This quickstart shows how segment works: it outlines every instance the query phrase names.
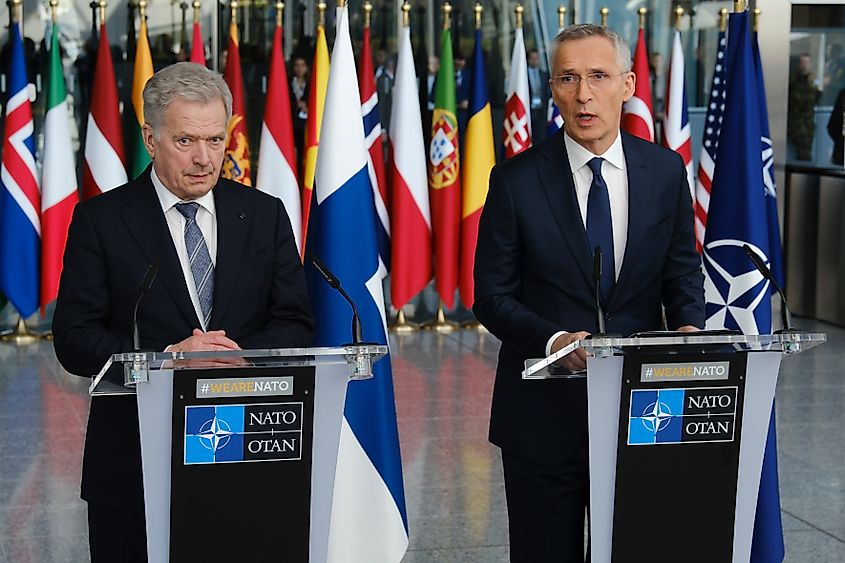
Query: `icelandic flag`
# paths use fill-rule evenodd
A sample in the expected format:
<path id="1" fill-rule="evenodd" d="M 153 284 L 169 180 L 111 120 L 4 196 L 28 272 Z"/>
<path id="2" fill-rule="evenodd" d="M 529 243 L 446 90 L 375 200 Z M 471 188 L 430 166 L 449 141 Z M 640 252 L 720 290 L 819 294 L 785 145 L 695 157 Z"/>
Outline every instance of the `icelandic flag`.
<path id="1" fill-rule="evenodd" d="M 744 12 L 730 14 L 724 117 L 718 143 L 716 163 L 710 196 L 709 211 L 703 251 L 705 273 L 706 329 L 727 328 L 740 330 L 745 334 L 771 333 L 771 285 L 753 266 L 743 250 L 743 244 L 748 244 L 769 266 L 780 261 L 780 245 L 769 240 L 771 231 L 765 169 L 766 151 L 761 149 L 765 129 L 762 118 L 766 109 L 760 86 L 759 65 L 755 65 L 748 28 L 748 14 Z M 751 561 L 763 563 L 783 561 L 784 551 L 777 482 L 774 424 L 770 422 L 766 450 L 764 455 L 751 550 Z"/>
<path id="2" fill-rule="evenodd" d="M 328 83 L 307 246 L 310 252 L 322 259 L 337 276 L 358 308 L 366 341 L 387 344 L 382 282 L 383 267 L 378 256 L 374 196 L 370 180 L 355 65 L 346 8 L 339 10 L 338 26 Z M 408 540 L 406 512 L 390 359 L 385 357 L 374 364 L 374 376 L 371 380 L 353 382 L 348 386 L 337 461 L 328 546 L 328 562 L 400 562 L 407 548 Z M 351 310 L 344 299 L 323 280 L 311 265 L 308 269 L 309 283 L 316 324 L 315 346 L 337 346 L 350 341 Z"/>
<path id="3" fill-rule="evenodd" d="M 24 53 L 19 24 L 13 21 L 10 32 L 10 60 L 8 72 L 7 98 L 5 108 L 5 126 L 0 174 L 0 293 L 4 294 L 24 319 L 38 309 L 39 300 L 40 222 L 41 202 L 36 170 L 34 132 L 31 104 L 29 98 Z"/>
<path id="4" fill-rule="evenodd" d="M 550 137 L 553 135 L 563 127 L 563 119 L 558 108 L 554 103 L 553 99 L 550 98 L 548 102 L 547 113 L 547 117 L 546 138 Z"/>

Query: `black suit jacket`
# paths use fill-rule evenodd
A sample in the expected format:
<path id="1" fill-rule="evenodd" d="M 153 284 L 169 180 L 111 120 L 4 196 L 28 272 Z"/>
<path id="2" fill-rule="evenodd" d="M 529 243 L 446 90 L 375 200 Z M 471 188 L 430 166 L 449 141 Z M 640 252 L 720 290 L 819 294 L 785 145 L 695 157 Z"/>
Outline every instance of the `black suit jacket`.
<path id="1" fill-rule="evenodd" d="M 557 464 L 566 462 L 586 437 L 586 380 L 523 381 L 520 375 L 526 358 L 544 358 L 546 343 L 557 330 L 596 332 L 592 275 L 592 256 L 578 204 L 562 131 L 537 146 L 496 166 L 491 173 L 489 193 L 480 221 L 475 267 L 475 315 L 501 342 L 491 415 L 490 440 L 509 453 L 542 463 Z M 629 212 L 627 242 L 620 275 L 606 308 L 606 331 L 626 335 L 638 331 L 662 328 L 662 305 L 670 329 L 689 324 L 704 327 L 703 277 L 695 248 L 691 199 L 682 160 L 676 153 L 623 133 L 622 140 L 627 167 Z"/>
<path id="2" fill-rule="evenodd" d="M 131 318 L 140 283 L 150 263 L 159 263 L 158 275 L 138 311 L 142 350 L 161 350 L 190 336 L 193 329 L 201 326 L 191 302 L 184 276 L 148 169 L 134 181 L 77 205 L 71 222 L 53 323 L 54 345 L 58 359 L 69 372 L 82 376 L 96 374 L 112 354 L 131 350 Z M 298 347 L 312 344 L 313 324 L 310 303 L 289 220 L 280 201 L 257 190 L 221 178 L 213 190 L 217 225 L 217 250 L 213 309 L 208 330 L 222 330 L 243 348 Z M 82 497 L 92 503 L 138 512 L 143 506 L 137 403 L 134 396 L 92 398 L 83 466 Z"/>

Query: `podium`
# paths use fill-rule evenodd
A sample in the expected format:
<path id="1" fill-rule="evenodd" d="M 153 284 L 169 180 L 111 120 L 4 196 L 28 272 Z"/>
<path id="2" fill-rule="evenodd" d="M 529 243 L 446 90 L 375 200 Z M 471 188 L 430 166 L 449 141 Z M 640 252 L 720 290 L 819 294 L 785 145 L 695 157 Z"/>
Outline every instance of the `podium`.
<path id="1" fill-rule="evenodd" d="M 745 563 L 749 561 L 763 458 L 781 358 L 810 349 L 826 340 L 824 333 L 789 333 L 770 335 L 742 335 L 720 331 L 712 333 L 651 333 L 627 338 L 599 337 L 575 342 L 543 360 L 526 360 L 523 380 L 587 377 L 590 483 L 590 547 L 592 563 L 641 561 L 703 563 L 722 562 Z M 554 361 L 582 347 L 588 355 L 586 373 L 573 373 L 554 366 Z"/>
<path id="2" fill-rule="evenodd" d="M 113 355 L 88 388 L 91 396 L 137 394 L 146 516 L 148 559 L 150 563 L 189 561 L 280 561 L 321 563 L 326 561 L 333 488 L 347 383 L 372 378 L 371 363 L 387 353 L 386 345 L 351 345 L 342 347 L 194 352 L 136 352 Z"/>

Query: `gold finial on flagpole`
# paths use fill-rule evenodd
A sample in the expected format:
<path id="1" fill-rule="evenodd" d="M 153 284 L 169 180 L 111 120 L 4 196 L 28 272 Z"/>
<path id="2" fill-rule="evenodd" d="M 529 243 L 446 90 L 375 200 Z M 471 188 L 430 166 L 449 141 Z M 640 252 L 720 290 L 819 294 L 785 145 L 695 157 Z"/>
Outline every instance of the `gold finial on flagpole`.
<path id="1" fill-rule="evenodd" d="M 364 27 L 369 28 L 371 24 L 371 15 L 373 7 L 371 2 L 369 1 L 364 2 L 363 6 L 364 16 Z"/>
<path id="2" fill-rule="evenodd" d="M 237 16 L 238 2 L 237 0 L 233 0 L 230 2 L 231 12 L 231 25 L 236 25 L 237 23 Z"/>
<path id="3" fill-rule="evenodd" d="M 648 13 L 648 9 L 644 7 L 640 7 L 638 10 L 639 22 L 639 29 L 645 29 L 645 25 L 647 13 Z"/>
<path id="4" fill-rule="evenodd" d="M 680 31 L 681 27 L 681 21 L 683 17 L 685 12 L 684 8 L 679 5 L 675 7 L 674 12 L 675 19 L 674 22 L 674 26 L 677 31 Z"/>
<path id="5" fill-rule="evenodd" d="M 516 4 L 514 10 L 516 22 L 516 28 L 523 28 L 523 19 L 524 7 L 520 4 Z"/>
<path id="6" fill-rule="evenodd" d="M 327 4 L 321 0 L 317 5 L 318 15 L 318 27 L 325 27 L 325 13 L 327 8 Z"/>
<path id="7" fill-rule="evenodd" d="M 758 30 L 759 19 L 762 12 L 760 8 L 755 8 L 753 11 L 753 30 L 755 33 L 759 31 Z"/>
<path id="8" fill-rule="evenodd" d="M 607 27 L 607 20 L 609 12 L 609 8 L 605 7 L 600 8 L 601 26 L 603 27 Z"/>
<path id="9" fill-rule="evenodd" d="M 51 13 L 51 22 L 56 25 L 58 17 L 57 12 L 58 4 L 58 0 L 50 0 L 49 5 Z"/>
<path id="10" fill-rule="evenodd" d="M 483 7 L 480 2 L 476 2 L 474 7 L 475 21 L 475 29 L 480 31 L 482 22 Z"/>
<path id="11" fill-rule="evenodd" d="M 403 14 L 403 27 L 410 27 L 410 18 L 411 6 L 409 2 L 405 0 L 402 5 L 401 9 Z"/>
<path id="12" fill-rule="evenodd" d="M 140 0 L 138 4 L 140 23 L 145 26 L 146 20 L 146 10 L 147 4 L 146 0 Z"/>
<path id="13" fill-rule="evenodd" d="M 557 10 L 558 14 L 558 22 L 559 24 L 557 28 L 562 29 L 566 26 L 565 19 L 567 9 L 564 5 L 559 5 Z"/>
<path id="14" fill-rule="evenodd" d="M 275 4 L 275 19 L 277 27 L 282 27 L 284 18 L 284 10 L 285 6 L 284 2 L 278 1 Z"/>
<path id="15" fill-rule="evenodd" d="M 734 13 L 740 13 L 744 11 L 745 11 L 745 2 L 742 0 L 735 0 L 734 3 Z"/>
<path id="16" fill-rule="evenodd" d="M 200 20 L 201 4 L 199 0 L 194 0 L 192 4 L 193 12 L 193 20 L 194 24 L 198 24 Z"/>
<path id="17" fill-rule="evenodd" d="M 720 32 L 724 32 L 727 30 L 728 18 L 728 10 L 725 8 L 721 8 L 719 11 L 720 21 L 719 26 Z"/>
<path id="18" fill-rule="evenodd" d="M 337 0 L 336 5 L 337 8 L 344 8 L 346 5 L 346 1 L 344 0 Z"/>
<path id="19" fill-rule="evenodd" d="M 11 0 L 11 4 L 6 4 L 10 6 L 10 17 L 12 23 L 21 22 L 23 18 L 22 15 L 22 0 Z"/>
<path id="20" fill-rule="evenodd" d="M 450 3 L 447 0 L 442 7 L 443 17 L 443 28 L 448 30 L 451 26 L 451 13 L 453 9 Z"/>
<path id="21" fill-rule="evenodd" d="M 98 5 L 100 22 L 100 26 L 105 25 L 106 17 L 106 0 L 99 0 Z"/>

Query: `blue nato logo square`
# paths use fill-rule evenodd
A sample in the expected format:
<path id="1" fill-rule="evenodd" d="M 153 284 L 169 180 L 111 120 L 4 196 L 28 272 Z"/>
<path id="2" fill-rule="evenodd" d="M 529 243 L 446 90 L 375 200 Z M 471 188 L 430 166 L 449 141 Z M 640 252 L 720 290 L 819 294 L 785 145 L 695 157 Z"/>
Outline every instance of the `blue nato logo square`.
<path id="1" fill-rule="evenodd" d="M 186 407 L 185 444 L 185 465 L 238 461 L 243 459 L 244 405 L 227 405 L 225 406 L 216 406 Z"/>
<path id="2" fill-rule="evenodd" d="M 632 390 L 631 396 L 628 431 L 628 445 L 643 445 L 661 443 L 676 443 L 681 441 L 681 435 L 684 395 L 684 389 L 661 389 L 657 390 Z"/>

